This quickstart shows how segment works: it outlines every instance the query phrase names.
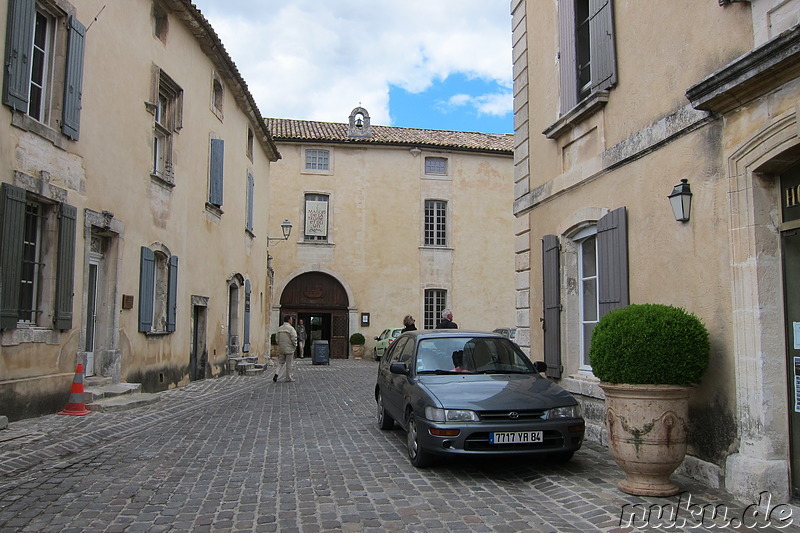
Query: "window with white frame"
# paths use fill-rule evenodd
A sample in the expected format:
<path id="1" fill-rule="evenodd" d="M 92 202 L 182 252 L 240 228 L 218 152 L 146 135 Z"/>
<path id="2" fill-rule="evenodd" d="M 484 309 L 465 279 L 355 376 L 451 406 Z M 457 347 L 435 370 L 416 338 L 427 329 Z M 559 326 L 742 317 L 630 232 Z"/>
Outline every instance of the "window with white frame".
<path id="1" fill-rule="evenodd" d="M 426 200 L 424 206 L 424 246 L 447 246 L 447 202 L 442 200 Z"/>
<path id="2" fill-rule="evenodd" d="M 424 329 L 434 329 L 440 320 L 442 311 L 447 307 L 447 291 L 444 289 L 426 289 L 424 292 L 424 309 L 423 317 Z"/>
<path id="3" fill-rule="evenodd" d="M 173 147 L 173 136 L 182 128 L 182 109 L 183 91 L 171 78 L 156 66 L 154 70 L 155 82 L 155 91 L 153 95 L 152 110 L 154 117 L 153 157 L 151 174 L 169 184 L 174 184 Z"/>
<path id="4" fill-rule="evenodd" d="M 50 327 L 63 330 L 72 328 L 74 256 L 77 211 L 75 207 L 40 197 L 36 194 L 10 184 L 2 184 L 0 197 L 0 230 L 3 240 L 0 244 L 0 286 L 4 287 L 0 295 L 0 329 L 6 330 L 26 326 Z"/>
<path id="5" fill-rule="evenodd" d="M 313 194 L 305 194 L 304 240 L 309 241 L 328 241 L 329 196 L 324 194 Z"/>
<path id="6" fill-rule="evenodd" d="M 326 172 L 330 170 L 330 151 L 323 149 L 305 149 L 305 165 L 304 167 L 306 171 L 322 171 Z"/>
<path id="7" fill-rule="evenodd" d="M 440 176 L 447 176 L 448 174 L 447 158 L 443 157 L 425 157 L 425 175 Z"/>
<path id="8" fill-rule="evenodd" d="M 178 257 L 170 255 L 168 251 L 160 247 L 153 249 L 141 246 L 139 298 L 139 331 L 143 333 L 161 333 L 174 332 L 176 324 Z"/>
<path id="9" fill-rule="evenodd" d="M 558 0 L 559 33 L 559 63 L 561 87 L 560 94 L 562 115 L 593 94 L 607 89 L 616 84 L 616 64 L 612 0 Z"/>
<path id="10" fill-rule="evenodd" d="M 2 99 L 4 104 L 21 113 L 38 123 L 51 128 L 59 126 L 62 133 L 72 140 L 78 140 L 82 91 L 83 61 L 86 29 L 75 17 L 67 14 L 64 9 L 74 9 L 68 2 L 52 0 L 9 2 L 6 33 L 7 37 Z M 40 131 L 33 123 L 27 125 L 23 119 L 21 125 L 34 131 Z"/>
<path id="11" fill-rule="evenodd" d="M 599 319 L 598 267 L 596 225 L 584 230 L 574 238 L 577 246 L 578 258 L 578 268 L 581 332 L 580 330 L 581 346 L 581 368 L 590 369 L 589 352 L 592 333 Z"/>

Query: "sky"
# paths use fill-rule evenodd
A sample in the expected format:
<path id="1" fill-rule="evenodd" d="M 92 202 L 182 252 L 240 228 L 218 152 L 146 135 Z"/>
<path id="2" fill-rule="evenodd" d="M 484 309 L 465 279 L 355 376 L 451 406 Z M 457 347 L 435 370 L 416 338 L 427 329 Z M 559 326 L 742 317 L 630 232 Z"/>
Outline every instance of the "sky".
<path id="1" fill-rule="evenodd" d="M 513 133 L 511 23 L 510 0 L 192 0 L 214 28 L 247 83 L 262 114 L 267 117 L 347 123 L 351 111 L 360 105 L 366 109 L 373 125 L 501 133 Z"/>

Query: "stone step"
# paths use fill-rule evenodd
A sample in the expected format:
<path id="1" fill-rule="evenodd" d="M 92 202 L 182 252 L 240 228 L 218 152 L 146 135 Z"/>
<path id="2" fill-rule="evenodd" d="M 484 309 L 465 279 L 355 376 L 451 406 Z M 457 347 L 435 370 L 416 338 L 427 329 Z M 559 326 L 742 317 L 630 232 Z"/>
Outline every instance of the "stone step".
<path id="1" fill-rule="evenodd" d="M 160 395 L 156 393 L 147 393 L 131 392 L 133 393 L 122 394 L 98 399 L 86 405 L 86 409 L 90 411 L 105 412 L 111 412 L 122 411 L 150 404 L 159 401 Z"/>
<path id="2" fill-rule="evenodd" d="M 141 384 L 137 383 L 128 383 L 123 382 L 114 384 L 112 383 L 94 386 L 92 383 L 84 387 L 84 395 L 87 403 L 106 398 L 110 398 L 124 395 L 128 395 L 140 392 L 141 388 Z"/>

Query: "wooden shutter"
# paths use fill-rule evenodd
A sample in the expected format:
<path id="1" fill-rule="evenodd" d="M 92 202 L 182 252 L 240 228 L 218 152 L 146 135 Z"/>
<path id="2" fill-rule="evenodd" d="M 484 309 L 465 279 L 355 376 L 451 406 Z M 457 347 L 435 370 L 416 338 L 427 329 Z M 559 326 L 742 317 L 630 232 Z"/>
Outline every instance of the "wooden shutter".
<path id="1" fill-rule="evenodd" d="M 253 228 L 253 218 L 254 196 L 254 178 L 252 173 L 248 172 L 247 179 L 247 195 L 246 202 L 247 200 L 246 210 L 246 229 L 252 232 Z"/>
<path id="2" fill-rule="evenodd" d="M 209 203 L 218 207 L 222 205 L 223 201 L 223 178 L 224 156 L 224 140 L 220 139 L 211 139 L 210 183 Z"/>
<path id="3" fill-rule="evenodd" d="M 174 332 L 176 328 L 177 300 L 178 287 L 177 283 L 178 273 L 178 256 L 170 256 L 168 262 L 168 284 L 166 316 L 166 332 Z"/>
<path id="4" fill-rule="evenodd" d="M 155 256 L 153 251 L 146 247 L 141 247 L 140 274 L 139 301 L 139 332 L 150 332 L 152 329 L 154 306 L 154 301 L 155 288 L 154 284 L 155 266 Z"/>
<path id="5" fill-rule="evenodd" d="M 590 0 L 590 15 L 589 26 L 590 40 L 592 92 L 603 90 L 607 89 L 616 84 L 616 66 L 613 21 L 613 8 L 611 0 Z"/>
<path id="6" fill-rule="evenodd" d="M 4 183 L 0 189 L 0 222 L 2 226 L 0 230 L 0 329 L 15 329 L 19 318 L 19 295 L 20 291 L 24 225 L 26 201 L 26 194 L 23 189 Z"/>
<path id="7" fill-rule="evenodd" d="M 86 29 L 75 17 L 70 17 L 65 79 L 63 109 L 62 133 L 73 140 L 78 140 L 80 119 L 84 52 L 84 48 Z"/>
<path id="8" fill-rule="evenodd" d="M 3 103 L 15 110 L 27 112 L 29 102 L 30 72 L 30 53 L 32 49 L 34 24 L 36 11 L 36 0 L 9 0 L 8 11 L 6 45 L 4 61 L 5 71 L 3 86 Z"/>
<path id="9" fill-rule="evenodd" d="M 558 237 L 554 235 L 545 235 L 542 242 L 543 258 L 543 310 L 544 316 L 542 324 L 544 332 L 544 359 L 547 366 L 546 376 L 560 379 L 562 370 L 560 348 L 560 314 L 561 310 L 560 293 L 560 249 Z"/>
<path id="10" fill-rule="evenodd" d="M 243 332 L 242 351 L 246 353 L 250 351 L 250 321 L 251 315 L 250 311 L 251 293 L 251 284 L 249 280 L 245 280 L 244 289 L 245 294 L 244 305 L 244 317 Z"/>
<path id="11" fill-rule="evenodd" d="M 54 320 L 54 328 L 61 330 L 72 329 L 75 249 L 77 209 L 73 206 L 61 203 L 59 207 L 59 231 Z"/>
<path id="12" fill-rule="evenodd" d="M 599 307 L 601 317 L 614 309 L 629 305 L 628 264 L 627 227 L 626 207 L 622 207 L 608 213 L 598 221 L 597 227 Z"/>
<path id="13" fill-rule="evenodd" d="M 560 94 L 561 114 L 563 115 L 577 105 L 578 101 L 576 52 L 575 5 L 575 0 L 558 0 L 559 48 Z"/>

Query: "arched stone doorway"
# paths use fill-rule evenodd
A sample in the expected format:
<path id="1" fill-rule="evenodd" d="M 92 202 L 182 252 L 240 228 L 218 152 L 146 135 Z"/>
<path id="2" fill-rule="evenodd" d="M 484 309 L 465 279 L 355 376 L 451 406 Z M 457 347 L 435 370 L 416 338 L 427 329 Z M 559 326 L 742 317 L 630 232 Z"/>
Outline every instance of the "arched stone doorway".
<path id="1" fill-rule="evenodd" d="M 304 321 L 308 337 L 306 343 L 304 356 L 310 356 L 314 340 L 328 340 L 331 358 L 347 358 L 349 337 L 348 311 L 349 301 L 345 288 L 333 276 L 320 272 L 308 272 L 300 275 L 291 280 L 282 292 L 280 299 L 280 315 L 290 314 Z"/>

